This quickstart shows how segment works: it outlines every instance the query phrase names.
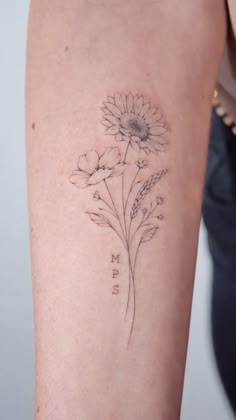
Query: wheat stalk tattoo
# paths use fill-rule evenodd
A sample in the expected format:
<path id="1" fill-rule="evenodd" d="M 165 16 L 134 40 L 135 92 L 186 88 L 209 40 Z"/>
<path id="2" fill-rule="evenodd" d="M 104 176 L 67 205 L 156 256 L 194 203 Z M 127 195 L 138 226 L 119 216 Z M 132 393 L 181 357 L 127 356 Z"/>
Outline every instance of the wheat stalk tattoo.
<path id="1" fill-rule="evenodd" d="M 97 211 L 87 211 L 90 220 L 98 226 L 110 228 L 119 238 L 122 243 L 127 254 L 128 266 L 128 284 L 127 301 L 124 316 L 125 321 L 129 322 L 129 331 L 127 343 L 129 344 L 133 332 L 136 308 L 136 266 L 141 245 L 153 239 L 159 228 L 159 223 L 163 218 L 163 214 L 159 214 L 159 208 L 165 203 L 162 196 L 157 195 L 154 200 L 149 198 L 149 194 L 167 173 L 168 169 L 159 170 L 145 179 L 143 173 L 149 166 L 148 158 L 140 157 L 143 153 L 146 157 L 152 153 L 156 155 L 166 150 L 167 141 L 165 135 L 167 131 L 167 126 L 158 107 L 152 107 L 150 103 L 145 101 L 142 95 L 117 93 L 112 96 L 108 96 L 102 107 L 103 115 L 102 123 L 105 127 L 105 134 L 113 137 L 115 141 L 120 143 L 121 147 L 113 146 L 107 147 L 103 153 L 99 155 L 95 150 L 91 150 L 79 157 L 77 167 L 69 177 L 70 182 L 78 188 L 82 189 L 99 185 L 101 189 L 93 191 L 93 198 L 98 204 Z M 118 207 L 114 198 L 113 177 L 121 177 L 121 207 Z M 132 150 L 132 156 L 137 153 L 137 160 L 133 163 L 128 162 L 128 156 Z M 129 170 L 132 175 L 125 175 Z"/>

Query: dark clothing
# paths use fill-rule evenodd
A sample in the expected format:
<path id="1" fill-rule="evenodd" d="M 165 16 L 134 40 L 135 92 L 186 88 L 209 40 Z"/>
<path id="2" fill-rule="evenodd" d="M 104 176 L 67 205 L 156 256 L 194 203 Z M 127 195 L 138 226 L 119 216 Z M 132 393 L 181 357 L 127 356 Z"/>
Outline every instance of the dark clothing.
<path id="1" fill-rule="evenodd" d="M 213 262 L 213 274 L 211 312 L 212 330 L 212 336 L 216 360 L 222 382 L 235 414 L 236 414 L 236 137 L 232 132 L 230 127 L 225 126 L 222 120 L 213 110 L 212 117 L 208 160 L 205 189 L 203 204 L 203 217 L 208 233 L 209 248 Z"/>

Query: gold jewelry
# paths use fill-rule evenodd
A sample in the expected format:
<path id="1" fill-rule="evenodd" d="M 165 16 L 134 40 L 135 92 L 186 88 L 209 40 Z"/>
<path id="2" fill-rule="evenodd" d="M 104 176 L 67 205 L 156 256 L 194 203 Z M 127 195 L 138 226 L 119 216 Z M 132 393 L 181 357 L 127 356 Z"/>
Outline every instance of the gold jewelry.
<path id="1" fill-rule="evenodd" d="M 213 105 L 217 114 L 217 115 L 221 117 L 223 121 L 226 126 L 230 127 L 234 135 L 236 135 L 236 123 L 233 117 L 227 113 L 226 112 L 223 107 L 220 101 L 218 94 L 218 93 L 215 89 L 213 100 Z"/>

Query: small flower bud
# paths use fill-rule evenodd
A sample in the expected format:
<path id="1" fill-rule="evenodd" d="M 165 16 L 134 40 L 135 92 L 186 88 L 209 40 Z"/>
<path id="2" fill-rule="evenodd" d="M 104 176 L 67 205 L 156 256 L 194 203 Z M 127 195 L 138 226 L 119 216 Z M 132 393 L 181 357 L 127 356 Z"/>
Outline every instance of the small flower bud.
<path id="1" fill-rule="evenodd" d="M 97 189 L 94 193 L 93 197 L 94 201 L 99 201 L 101 199 L 100 194 L 98 190 Z"/>
<path id="2" fill-rule="evenodd" d="M 135 162 L 136 164 L 136 165 L 139 169 L 143 169 L 147 167 L 148 163 L 148 161 L 144 159 L 140 158 Z"/>
<path id="3" fill-rule="evenodd" d="M 158 195 L 155 199 L 157 205 L 163 205 L 164 201 L 163 197 L 159 196 Z"/>

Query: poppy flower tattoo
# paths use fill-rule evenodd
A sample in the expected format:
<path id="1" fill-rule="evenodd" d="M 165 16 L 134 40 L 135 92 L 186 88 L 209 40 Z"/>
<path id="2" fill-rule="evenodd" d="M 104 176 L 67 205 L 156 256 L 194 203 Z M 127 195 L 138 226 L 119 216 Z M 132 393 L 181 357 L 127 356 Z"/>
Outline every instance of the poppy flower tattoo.
<path id="1" fill-rule="evenodd" d="M 114 146 L 107 147 L 101 155 L 94 150 L 90 150 L 79 157 L 76 169 L 72 171 L 69 180 L 73 185 L 80 189 L 91 188 L 93 201 L 97 208 L 93 211 L 87 211 L 90 220 L 98 226 L 110 228 L 122 243 L 127 256 L 128 272 L 127 278 L 128 282 L 126 306 L 124 312 L 124 321 L 129 323 L 127 343 L 129 345 L 134 327 L 136 308 L 136 267 L 141 246 L 155 237 L 164 219 L 163 214 L 158 211 L 165 203 L 164 199 L 160 194 L 153 196 L 156 186 L 169 171 L 165 168 L 150 174 L 148 155 L 164 152 L 168 143 L 166 138 L 167 126 L 160 111 L 159 107 L 153 107 L 149 102 L 145 101 L 142 95 L 116 93 L 112 96 L 108 96 L 102 107 L 103 115 L 102 124 L 106 127 L 105 134 L 111 136 L 115 142 L 120 142 L 120 147 Z M 120 198 L 117 192 L 117 181 L 116 184 L 116 191 L 113 185 L 113 178 L 120 177 Z M 116 285 L 114 296 L 119 293 Z M 114 270 L 117 276 L 118 271 Z"/>
<path id="2" fill-rule="evenodd" d="M 78 162 L 78 168 L 74 170 L 70 178 L 71 183 L 76 185 L 79 188 L 85 188 L 91 185 L 95 185 L 108 178 L 121 175 L 128 165 L 124 163 L 121 163 L 121 156 L 118 147 L 108 147 L 105 151 L 100 157 L 97 152 L 92 150 L 83 155 L 80 156 Z"/>

